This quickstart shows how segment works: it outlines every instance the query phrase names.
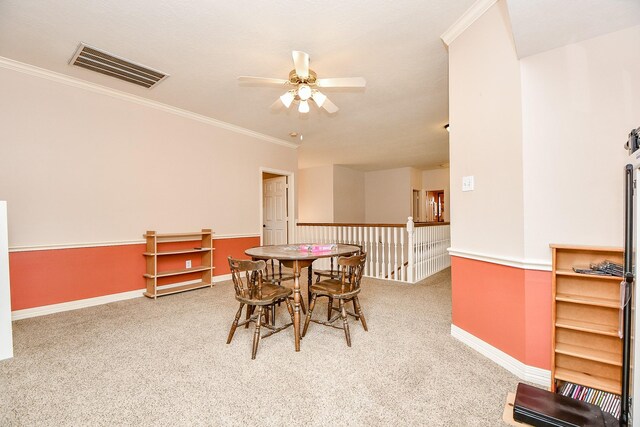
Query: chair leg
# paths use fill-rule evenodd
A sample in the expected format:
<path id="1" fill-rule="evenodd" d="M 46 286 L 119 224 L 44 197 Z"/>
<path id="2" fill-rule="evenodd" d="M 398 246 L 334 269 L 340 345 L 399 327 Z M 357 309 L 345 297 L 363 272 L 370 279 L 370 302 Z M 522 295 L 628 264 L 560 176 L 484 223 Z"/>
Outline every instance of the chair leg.
<path id="1" fill-rule="evenodd" d="M 334 298 L 330 297 L 328 299 L 328 306 L 327 321 L 330 321 L 332 316 L 333 303 L 333 299 Z"/>
<path id="2" fill-rule="evenodd" d="M 356 298 L 352 299 L 353 309 L 354 309 L 355 319 L 358 320 L 360 319 L 358 311 L 356 305 L 355 299 Z"/>
<path id="3" fill-rule="evenodd" d="M 289 299 L 285 299 L 284 301 L 285 301 L 287 308 L 291 318 L 292 323 L 295 322 L 294 317 L 294 312 L 293 307 Z"/>
<path id="4" fill-rule="evenodd" d="M 236 314 L 229 333 L 227 341 L 227 344 L 230 344 L 236 330 L 242 310 L 244 306 L 244 303 L 240 303 L 240 305 L 239 309 Z"/>
<path id="5" fill-rule="evenodd" d="M 275 326 L 276 320 L 275 321 L 276 315 L 276 306 L 274 303 L 271 307 L 271 325 L 274 326 Z"/>
<path id="6" fill-rule="evenodd" d="M 357 295 L 353 300 L 356 311 L 365 331 L 368 331 L 366 320 L 363 313 Z"/>
<path id="7" fill-rule="evenodd" d="M 349 328 L 347 318 L 346 310 L 344 300 L 340 299 L 339 300 L 339 306 L 340 312 L 343 322 L 343 326 L 347 343 L 348 347 L 351 347 L 351 342 Z"/>
<path id="8" fill-rule="evenodd" d="M 263 308 L 264 307 L 260 306 L 258 308 L 258 314 L 255 329 L 253 340 L 252 357 L 252 359 L 255 359 L 256 357 L 257 350 L 260 339 L 260 330 L 262 318 L 262 314 Z"/>
<path id="9" fill-rule="evenodd" d="M 245 325 L 245 329 L 248 329 L 249 325 L 249 323 L 248 321 L 252 315 L 255 309 L 255 306 L 248 306 L 247 309 L 246 314 L 246 318 L 247 322 Z"/>
<path id="10" fill-rule="evenodd" d="M 267 306 L 263 311 L 264 316 L 264 320 L 265 324 L 269 324 L 270 322 L 270 316 L 271 312 L 270 307 Z"/>
<path id="11" fill-rule="evenodd" d="M 302 297 L 302 295 L 301 293 L 300 299 L 300 303 L 303 314 L 306 314 L 307 312 L 305 305 L 304 300 Z"/>
<path id="12" fill-rule="evenodd" d="M 303 338 L 305 336 L 310 322 L 313 309 L 314 309 L 317 296 L 317 294 L 312 294 L 312 298 L 310 302 L 309 309 L 307 313 L 303 330 L 302 334 Z"/>

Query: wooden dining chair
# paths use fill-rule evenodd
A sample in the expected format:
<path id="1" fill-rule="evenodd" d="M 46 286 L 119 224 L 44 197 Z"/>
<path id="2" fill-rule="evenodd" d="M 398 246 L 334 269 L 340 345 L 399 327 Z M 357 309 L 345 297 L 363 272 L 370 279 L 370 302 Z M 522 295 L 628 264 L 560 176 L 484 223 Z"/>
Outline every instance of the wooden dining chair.
<path id="1" fill-rule="evenodd" d="M 265 275 L 264 281 L 268 282 L 271 284 L 276 284 L 281 286 L 285 282 L 294 280 L 294 276 L 292 272 L 283 274 L 282 264 L 279 260 L 276 268 L 275 261 L 273 258 L 266 262 L 266 266 Z M 300 300 L 300 304 L 303 314 L 307 314 L 306 306 L 301 294 Z M 272 313 L 272 323 L 275 319 L 275 306 L 273 306 Z M 289 298 L 293 301 L 293 296 Z"/>
<path id="2" fill-rule="evenodd" d="M 316 283 L 320 282 L 321 278 L 332 279 L 340 279 L 340 268 L 334 260 L 337 260 L 338 257 L 330 257 L 330 270 L 314 269 L 313 272 L 316 276 Z M 333 309 L 337 309 L 333 306 L 333 299 L 329 296 L 327 315 L 327 322 L 331 319 Z M 360 250 L 355 254 L 362 254 L 363 250 L 361 245 L 351 244 L 349 245 L 353 246 L 357 246 Z M 354 306 L 354 312 L 356 309 L 354 304 Z"/>
<path id="3" fill-rule="evenodd" d="M 228 257 L 229 264 L 235 291 L 235 298 L 240 304 L 227 339 L 227 344 L 230 344 L 237 327 L 244 325 L 248 326 L 251 321 L 255 323 L 252 352 L 252 359 L 255 359 L 260 338 L 265 338 L 275 333 L 282 331 L 293 324 L 294 313 L 289 299 L 292 293 L 291 289 L 279 285 L 263 282 L 263 276 L 266 265 L 265 261 L 253 261 L 236 259 Z M 285 302 L 291 318 L 291 322 L 279 327 L 269 324 L 269 311 L 276 303 Z M 243 309 L 246 305 L 246 319 L 239 323 Z M 268 328 L 269 332 L 261 336 L 260 333 L 261 327 Z"/>
<path id="4" fill-rule="evenodd" d="M 361 289 L 361 280 L 366 261 L 366 252 L 362 254 L 338 258 L 337 264 L 340 270 L 340 279 L 328 279 L 315 283 L 311 287 L 311 293 L 312 297 L 309 306 L 302 334 L 303 338 L 305 336 L 310 322 L 315 305 L 316 300 L 318 296 L 325 296 L 329 297 L 331 301 L 336 300 L 339 302 L 338 313 L 327 321 L 312 320 L 317 323 L 339 328 L 344 330 L 346 340 L 349 347 L 351 346 L 351 341 L 348 322 L 348 314 L 353 316 L 360 320 L 365 331 L 369 331 L 359 302 L 358 295 Z M 346 306 L 346 302 L 353 301 L 355 313 L 347 313 Z M 338 319 L 342 319 L 343 324 L 342 328 L 338 327 L 332 324 Z M 329 313 L 331 314 L 335 310 L 331 309 Z"/>

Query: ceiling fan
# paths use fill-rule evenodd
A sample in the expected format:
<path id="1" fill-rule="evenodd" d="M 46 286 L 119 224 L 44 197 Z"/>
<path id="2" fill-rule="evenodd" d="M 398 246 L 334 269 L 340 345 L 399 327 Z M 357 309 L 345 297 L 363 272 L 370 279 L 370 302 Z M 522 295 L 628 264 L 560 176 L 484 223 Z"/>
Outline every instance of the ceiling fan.
<path id="1" fill-rule="evenodd" d="M 308 113 L 310 109 L 309 104 L 310 99 L 319 107 L 323 107 L 328 113 L 333 113 L 337 112 L 339 108 L 322 93 L 317 88 L 354 87 L 365 87 L 366 83 L 365 79 L 361 77 L 331 78 L 317 78 L 317 74 L 313 70 L 309 69 L 309 54 L 299 51 L 292 51 L 294 69 L 290 72 L 287 80 L 283 79 L 246 76 L 238 76 L 239 81 L 280 85 L 291 87 L 271 106 L 274 107 L 281 103 L 288 109 L 295 100 L 299 105 L 297 110 L 301 113 Z"/>

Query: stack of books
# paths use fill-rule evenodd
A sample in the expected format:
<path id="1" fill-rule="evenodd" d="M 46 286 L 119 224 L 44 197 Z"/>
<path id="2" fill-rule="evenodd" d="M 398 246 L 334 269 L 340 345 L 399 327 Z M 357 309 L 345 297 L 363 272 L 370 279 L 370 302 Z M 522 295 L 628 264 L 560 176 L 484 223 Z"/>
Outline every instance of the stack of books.
<path id="1" fill-rule="evenodd" d="M 606 260 L 604 262 L 590 265 L 589 268 L 583 268 L 573 267 L 574 272 L 584 274 L 601 275 L 623 277 L 623 265 L 619 264 Z"/>
<path id="2" fill-rule="evenodd" d="M 559 394 L 590 403 L 599 406 L 603 411 L 607 412 L 617 418 L 619 418 L 620 412 L 620 396 L 610 393 L 598 390 L 584 386 L 566 382 L 557 391 Z"/>

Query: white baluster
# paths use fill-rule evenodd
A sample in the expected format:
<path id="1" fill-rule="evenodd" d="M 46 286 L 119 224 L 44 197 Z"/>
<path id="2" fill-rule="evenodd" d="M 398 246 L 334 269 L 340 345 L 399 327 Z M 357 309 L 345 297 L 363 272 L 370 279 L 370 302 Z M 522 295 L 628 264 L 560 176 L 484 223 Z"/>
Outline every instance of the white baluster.
<path id="1" fill-rule="evenodd" d="M 394 228 L 393 231 L 393 241 L 394 249 L 393 247 L 394 257 L 393 255 L 394 261 L 394 280 L 399 280 L 399 275 L 400 273 L 398 269 L 398 255 L 397 251 L 398 243 L 398 228 Z"/>
<path id="2" fill-rule="evenodd" d="M 414 237 L 414 223 L 412 217 L 408 217 L 407 225 L 408 243 L 407 241 L 408 249 L 408 266 L 407 271 L 408 275 L 407 280 L 410 283 L 414 283 L 415 270 L 414 259 L 414 253 L 415 249 L 413 245 Z"/>
<path id="3" fill-rule="evenodd" d="M 405 237 L 405 229 L 403 228 L 404 229 L 400 229 L 400 243 L 401 249 L 400 247 L 401 263 L 401 281 L 405 282 L 406 280 L 406 268 L 404 264 L 404 254 L 405 246 L 404 244 L 405 240 L 404 235 Z"/>

